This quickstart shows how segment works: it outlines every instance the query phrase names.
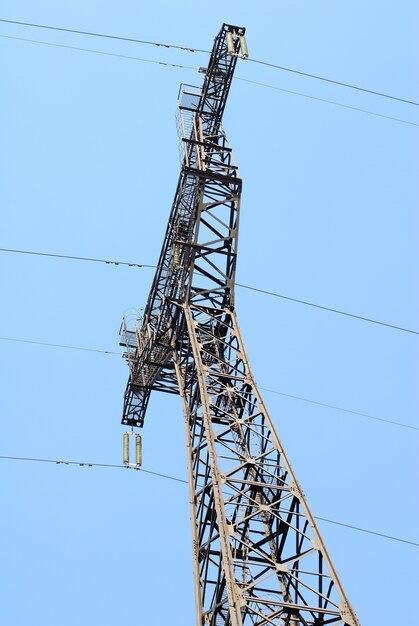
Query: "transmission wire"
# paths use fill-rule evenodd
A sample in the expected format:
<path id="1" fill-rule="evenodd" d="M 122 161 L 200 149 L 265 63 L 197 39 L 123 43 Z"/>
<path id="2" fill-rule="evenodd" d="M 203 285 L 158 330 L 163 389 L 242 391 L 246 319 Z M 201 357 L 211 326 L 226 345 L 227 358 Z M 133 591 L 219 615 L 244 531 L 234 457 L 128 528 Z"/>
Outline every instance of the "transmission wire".
<path id="1" fill-rule="evenodd" d="M 0 22 L 48 30 L 78 34 L 108 39 L 155 46 L 176 49 L 189 52 L 197 52 L 210 54 L 210 51 L 202 49 L 159 42 L 126 37 L 90 31 L 86 31 L 33 23 L 4 19 L 0 18 Z M 329 83 L 381 97 L 394 100 L 408 104 L 419 106 L 419 103 L 399 97 L 361 87 L 355 85 L 302 71 L 261 60 L 248 58 L 248 61 L 261 65 L 266 66 Z"/>
<path id="2" fill-rule="evenodd" d="M 282 88 L 277 86 L 248 79 L 242 77 L 236 76 L 236 80 L 263 87 L 268 88 L 317 101 L 330 104 L 347 109 L 390 120 L 414 126 L 419 126 L 419 124 L 399 118 L 352 106 L 322 98 L 316 97 L 311 95 Z M 50 46 L 102 55 L 132 60 L 183 69 L 196 70 L 196 67 L 190 66 L 131 56 L 78 47 L 24 38 L 5 35 L 0 35 L 0 37 L 4 38 Z"/>
<path id="3" fill-rule="evenodd" d="M 396 421 L 383 418 L 337 406 L 328 404 L 302 397 L 262 387 L 259 387 L 261 390 L 283 396 L 332 409 L 372 419 L 378 421 L 398 426 L 415 430 L 419 430 L 419 428 L 417 427 Z M 38 345 L 57 348 L 78 350 L 101 353 L 111 355 L 123 356 L 123 353 L 108 350 L 82 347 L 30 340 L 18 338 L 4 337 L 0 337 L 0 340 Z"/>
<path id="4" fill-rule="evenodd" d="M 122 41 L 141 44 L 150 45 L 167 48 L 178 49 L 184 51 L 193 52 L 210 53 L 210 51 L 197 48 L 194 48 L 165 43 L 139 39 L 107 34 L 66 28 L 40 24 L 10 20 L 0 18 L 0 22 L 48 30 L 57 31 L 90 36 Z"/>
<path id="5" fill-rule="evenodd" d="M 334 405 L 324 403 L 316 401 L 299 396 L 294 395 L 263 387 L 259 387 L 261 390 L 278 395 L 306 402 L 320 406 L 345 412 L 375 420 L 395 425 L 414 430 L 419 430 L 419 427 L 403 423 L 396 421 L 378 417 L 372 415 L 357 411 L 351 410 Z"/>
<path id="6" fill-rule="evenodd" d="M 364 321 L 406 332 L 417 335 L 419 335 L 419 332 L 411 329 L 394 325 L 370 318 L 354 314 L 340 310 L 299 299 L 287 296 L 274 292 L 239 283 L 236 283 L 236 286 L 286 300 L 327 311 Z"/>
<path id="7" fill-rule="evenodd" d="M 10 249 L 0 248 L 0 252 L 16 253 L 20 254 L 40 256 L 57 258 L 61 258 L 73 260 L 78 260 L 82 261 L 103 263 L 105 264 L 122 265 L 139 268 L 143 267 L 150 268 L 156 268 L 156 265 L 146 264 L 141 264 L 117 260 L 102 259 L 98 258 L 88 257 L 83 257 L 71 255 L 58 254 L 41 252 L 37 251 L 31 251 L 14 249 Z"/>
<path id="8" fill-rule="evenodd" d="M 148 470 L 138 467 L 139 468 L 127 465 L 86 462 L 51 459 L 33 458 L 29 457 L 7 456 L 0 455 L 0 459 L 9 460 L 27 461 L 59 464 L 70 465 L 94 467 L 99 467 L 131 469 L 163 478 L 183 483 L 187 483 L 187 481 L 176 477 Z"/>
<path id="9" fill-rule="evenodd" d="M 316 101 L 330 104 L 347 109 L 364 113 L 370 115 L 415 126 L 419 126 L 417 123 L 391 116 L 382 114 L 361 108 L 352 106 L 322 98 L 317 97 L 307 94 L 286 89 L 273 85 L 236 76 L 236 80 L 271 89 L 310 99 Z"/>
<path id="10" fill-rule="evenodd" d="M 51 347 L 84 351 L 115 355 L 121 356 L 121 353 L 113 351 L 101 349 L 91 348 L 78 346 L 74 346 L 65 344 L 59 344 L 48 342 L 43 342 L 39 341 L 16 338 L 4 337 L 0 337 L 0 340 L 14 342 L 24 343 L 37 345 L 41 345 Z"/>
<path id="11" fill-rule="evenodd" d="M 155 60 L 142 58 L 133 56 L 114 53 L 67 45 L 35 40 L 24 38 L 11 36 L 0 34 L 0 37 L 15 40 L 22 41 L 44 45 L 79 51 L 108 56 L 133 60 L 149 63 L 172 67 L 176 68 L 196 70 L 196 67 L 177 64 Z"/>
<path id="12" fill-rule="evenodd" d="M 124 469 L 131 469 L 156 476 L 162 478 L 179 482 L 184 484 L 188 484 L 188 481 L 177 477 L 139 468 L 115 464 L 97 463 L 73 461 L 24 457 L 0 455 L 0 459 L 7 460 L 27 461 L 58 464 L 93 467 L 102 467 Z M 317 516 L 314 516 L 316 519 L 362 532 L 379 536 L 386 539 L 413 545 L 419 547 L 419 543 L 397 537 L 392 536 L 375 531 L 373 531 L 356 526 Z"/>
<path id="13" fill-rule="evenodd" d="M 279 293 L 270 291 L 244 284 L 236 282 L 236 286 L 239 287 L 274 297 L 290 301 L 341 315 L 360 320 L 412 334 L 419 335 L 419 332 L 414 330 L 358 315 L 318 304 L 284 295 Z M 86 257 L 82 257 L 41 252 L 13 249 L 0 248 L 0 252 L 13 253 L 67 259 L 118 265 L 123 265 L 135 267 L 157 268 L 157 265 L 147 264 L 141 264 L 128 262 Z"/>
<path id="14" fill-rule="evenodd" d="M 307 77 L 345 87 L 378 96 L 394 100 L 413 105 L 419 106 L 419 103 L 391 95 L 357 86 L 348 83 L 342 82 L 317 75 L 271 63 L 255 59 L 249 58 L 248 60 L 251 62 L 285 71 L 290 72 Z"/>

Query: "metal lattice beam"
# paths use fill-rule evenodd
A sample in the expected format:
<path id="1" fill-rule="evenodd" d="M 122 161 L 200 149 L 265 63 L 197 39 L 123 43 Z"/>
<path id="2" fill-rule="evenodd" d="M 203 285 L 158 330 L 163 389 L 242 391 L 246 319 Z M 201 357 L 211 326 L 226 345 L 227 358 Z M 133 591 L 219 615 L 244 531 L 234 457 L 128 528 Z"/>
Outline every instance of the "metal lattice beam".
<path id="1" fill-rule="evenodd" d="M 150 394 L 153 389 L 181 395 L 184 410 L 191 509 L 197 626 L 316 626 L 337 625 L 360 626 L 356 616 L 346 596 L 308 505 L 253 379 L 234 309 L 234 290 L 241 188 L 242 184 L 221 124 L 222 117 L 237 58 L 243 45 L 244 29 L 224 24 L 216 39 L 202 89 L 183 85 L 180 92 L 179 117 L 183 150 L 182 169 L 157 270 L 143 319 L 133 330 L 123 324 L 122 340 L 130 368 L 130 376 L 125 396 L 123 424 L 142 426 Z"/>

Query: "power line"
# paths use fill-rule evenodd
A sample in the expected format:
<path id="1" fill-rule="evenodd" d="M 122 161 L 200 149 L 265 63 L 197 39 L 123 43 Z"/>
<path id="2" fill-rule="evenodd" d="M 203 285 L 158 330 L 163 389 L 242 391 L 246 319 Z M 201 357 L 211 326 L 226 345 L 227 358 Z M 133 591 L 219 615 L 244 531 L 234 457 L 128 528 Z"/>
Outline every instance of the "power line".
<path id="1" fill-rule="evenodd" d="M 360 412 L 344 408 L 334 405 L 332 405 L 290 394 L 262 387 L 258 387 L 262 390 L 271 393 L 306 402 L 320 406 L 341 411 L 352 414 L 383 422 L 394 425 L 400 426 L 406 428 L 415 430 L 419 430 L 417 426 L 410 425 L 396 421 L 378 417 Z"/>
<path id="2" fill-rule="evenodd" d="M 236 77 L 236 80 L 268 88 L 302 97 L 317 101 L 360 112 L 370 115 L 415 126 L 419 126 L 419 124 L 399 118 L 382 114 L 368 110 L 325 99 L 302 93 L 286 89 L 273 85 L 239 77 Z"/>
<path id="3" fill-rule="evenodd" d="M 121 353 L 102 349 L 89 348 L 85 347 L 68 345 L 64 344 L 58 344 L 54 343 L 31 340 L 16 338 L 4 337 L 0 337 L 0 340 L 30 344 L 59 348 L 75 350 L 93 352 L 106 354 L 117 355 L 121 356 Z"/>
<path id="4" fill-rule="evenodd" d="M 406 120 L 360 108 L 317 97 L 307 94 L 286 89 L 273 85 L 236 76 L 236 80 L 263 87 L 268 88 L 317 101 L 360 112 L 370 115 L 414 126 L 419 126 L 419 124 Z M 5 35 L 0 35 L 0 37 L 15 40 L 56 47 L 73 50 L 108 56 L 138 61 L 176 68 L 193 70 L 197 67 L 171 63 L 155 60 L 113 53 L 67 45 Z"/>
<path id="5" fill-rule="evenodd" d="M 28 42 L 38 44 L 85 52 L 89 52 L 95 54 L 133 60 L 176 68 L 187 69 L 191 69 L 196 71 L 196 67 L 177 64 L 132 56 L 84 48 L 49 42 L 35 40 L 24 38 L 5 35 L 0 34 L 0 37 L 15 40 Z"/>
<path id="6" fill-rule="evenodd" d="M 370 318 L 354 314 L 340 310 L 299 299 L 283 295 L 279 293 L 266 290 L 250 286 L 244 284 L 236 283 L 237 286 L 250 290 L 301 304 L 312 307 L 331 312 L 341 315 L 357 319 L 382 326 L 417 335 L 419 335 L 419 332 L 411 329 L 394 325 Z"/>
<path id="7" fill-rule="evenodd" d="M 394 325 L 370 318 L 365 317 L 329 307 L 284 295 L 279 293 L 266 290 L 240 283 L 236 283 L 236 286 L 249 290 L 279 298 L 312 307 L 368 322 L 382 326 L 409 333 L 419 335 L 418 331 L 399 326 Z M 156 268 L 156 265 L 148 264 L 141 264 L 129 262 L 104 259 L 57 254 L 34 251 L 0 248 L 0 252 L 12 253 L 30 255 L 77 260 L 88 262 L 94 262 L 118 265 L 123 265 L 140 268 Z"/>
<path id="8" fill-rule="evenodd" d="M 192 52 L 210 53 L 210 51 L 201 49 L 158 42 L 108 34 L 66 28 L 47 25 L 24 22 L 4 19 L 0 18 L 0 22 L 48 30 L 57 31 L 90 36 L 134 43 L 174 49 L 178 49 L 183 51 Z"/>
<path id="9" fill-rule="evenodd" d="M 384 93 L 353 85 L 348 83 L 342 82 L 317 75 L 298 70 L 263 61 L 250 58 L 248 60 L 254 63 L 278 69 L 284 71 L 289 72 L 322 81 L 334 84 L 355 90 L 390 99 L 413 105 L 419 106 L 419 103 Z"/>
<path id="10" fill-rule="evenodd" d="M 93 467 L 102 467 L 124 469 L 131 469 L 170 480 L 183 483 L 187 483 L 187 481 L 176 477 L 140 468 L 125 465 L 113 464 L 72 461 L 52 459 L 32 458 L 28 457 L 6 456 L 0 455 L 0 459 L 7 460 L 13 460 L 35 462 L 49 463 L 80 466 Z"/>
<path id="11" fill-rule="evenodd" d="M 411 541 L 388 535 L 374 531 L 369 530 L 352 525 L 347 524 L 333 520 L 317 516 L 315 516 L 316 519 L 327 522 L 333 524 L 349 528 L 355 530 L 379 536 L 387 539 L 405 543 L 416 546 L 419 546 L 419 543 Z"/>
<path id="12" fill-rule="evenodd" d="M 4 19 L 0 19 L 0 22 L 42 29 L 90 36 L 141 44 L 150 45 L 172 49 L 177 49 L 189 52 L 197 52 L 209 54 L 209 50 L 152 41 L 94 32 L 66 28 L 32 23 Z M 419 103 L 392 95 L 361 87 L 348 83 L 336 80 L 272 63 L 256 59 L 249 58 L 248 61 L 261 65 L 266 66 L 329 83 L 381 97 L 394 100 L 412 105 L 419 106 Z"/>
<path id="13" fill-rule="evenodd" d="M 115 464 L 97 463 L 49 459 L 12 456 L 0 455 L 0 459 L 7 460 L 47 463 L 59 465 L 61 464 L 68 465 L 92 467 L 102 467 L 122 469 L 131 469 L 181 483 L 188 484 L 188 481 L 177 477 L 139 468 L 133 468 L 128 466 Z M 393 536 L 352 525 L 317 516 L 313 516 L 317 519 L 329 523 L 337 525 L 361 532 L 375 535 L 386 539 L 404 543 L 416 546 L 419 546 L 419 543 Z"/>
<path id="14" fill-rule="evenodd" d="M 156 265 L 146 264 L 141 264 L 123 261 L 118 261 L 106 259 L 68 255 L 50 253 L 46 253 L 37 251 L 31 251 L 14 249 L 10 249 L 0 248 L 0 252 L 16 253 L 20 254 L 40 256 L 66 259 L 100 263 L 117 265 L 121 265 L 140 268 L 144 267 L 149 268 L 156 268 Z"/>
<path id="15" fill-rule="evenodd" d="M 419 430 L 417 427 L 396 421 L 378 417 L 334 405 L 324 403 L 300 396 L 293 395 L 263 387 L 259 387 L 261 390 L 298 400 L 340 411 L 353 414 L 394 425 L 415 430 Z M 77 350 L 101 353 L 111 355 L 122 356 L 122 353 L 108 350 L 89 348 L 77 346 L 67 345 L 16 338 L 6 337 L 0 337 L 0 340 L 38 345 L 57 348 Z"/>

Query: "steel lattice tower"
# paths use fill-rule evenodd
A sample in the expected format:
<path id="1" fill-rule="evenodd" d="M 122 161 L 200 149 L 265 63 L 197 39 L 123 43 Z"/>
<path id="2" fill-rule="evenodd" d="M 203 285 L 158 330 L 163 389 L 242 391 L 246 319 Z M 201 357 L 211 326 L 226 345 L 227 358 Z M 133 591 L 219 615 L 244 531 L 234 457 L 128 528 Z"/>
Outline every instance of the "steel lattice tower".
<path id="1" fill-rule="evenodd" d="M 125 395 L 122 423 L 134 427 L 142 427 L 151 391 L 156 390 L 181 395 L 185 419 L 192 530 L 197 626 L 325 626 L 329 624 L 359 626 L 308 505 L 254 381 L 236 317 L 234 294 L 240 202 L 242 183 L 223 129 L 221 122 L 238 55 L 247 56 L 243 28 L 224 24 L 216 38 L 202 87 L 181 86 L 179 102 L 179 121 L 183 148 L 182 167 L 157 269 L 143 317 L 132 329 L 123 321 L 120 339 L 131 371 Z"/>

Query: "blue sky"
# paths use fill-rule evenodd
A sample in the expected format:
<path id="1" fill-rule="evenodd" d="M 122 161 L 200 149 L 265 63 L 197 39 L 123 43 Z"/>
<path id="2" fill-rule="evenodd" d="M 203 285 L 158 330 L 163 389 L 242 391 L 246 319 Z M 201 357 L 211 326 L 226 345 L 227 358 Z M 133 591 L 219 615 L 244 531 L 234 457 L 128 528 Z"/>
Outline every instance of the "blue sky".
<path id="1" fill-rule="evenodd" d="M 418 331 L 417 125 L 417 107 L 243 61 L 239 62 L 223 122 L 244 182 L 237 281 Z M 16 37 L 196 67 L 207 63 L 206 55 L 0 24 L 3 75 L 1 165 L 0 247 L 150 263 L 156 263 L 179 173 L 176 103 L 179 83 L 201 84 L 202 74 L 189 70 L 7 38 Z M 195 623 L 187 486 L 140 472 L 1 460 L 2 622 L 9 626 L 110 625 L 125 622 L 156 625 Z M 414 2 L 266 3 L 179 3 L 97 2 L 4 1 L 0 17 L 209 49 L 223 21 L 246 26 L 249 56 L 412 100 L 419 101 L 416 76 L 418 7 Z M 418 337 L 239 288 L 236 306 L 255 376 L 262 387 L 418 427 Z M 414 499 L 418 432 L 264 391 L 265 400 L 315 515 L 418 542 L 418 509 Z M 120 356 L 1 341 L 1 455 L 117 463 L 122 461 L 121 407 L 128 370 Z M 125 310 L 145 306 L 153 270 L 0 253 L 2 297 L 0 336 L 118 351 L 118 329 Z M 319 521 L 331 555 L 363 626 L 394 622 L 400 614 L 400 601 L 410 599 L 417 588 L 416 547 Z M 143 436 L 144 469 L 187 478 L 180 399 L 155 395 L 150 404 Z M 291 91 L 402 120 L 395 121 L 287 92 Z M 265 83 L 277 89 L 246 83 L 239 78 Z"/>

